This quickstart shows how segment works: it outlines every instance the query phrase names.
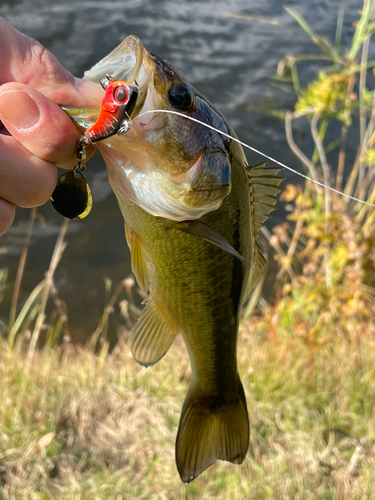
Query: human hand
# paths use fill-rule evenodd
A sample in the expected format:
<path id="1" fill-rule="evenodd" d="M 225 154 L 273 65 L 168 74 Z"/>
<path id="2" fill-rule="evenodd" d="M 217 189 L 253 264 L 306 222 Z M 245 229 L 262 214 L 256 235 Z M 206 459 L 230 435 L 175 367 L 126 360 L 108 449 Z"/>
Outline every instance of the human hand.
<path id="1" fill-rule="evenodd" d="M 18 31 L 0 16 L 0 202 L 0 236 L 12 225 L 15 214 L 15 205 L 22 207 L 32 207 L 41 205 L 49 199 L 56 185 L 57 177 L 57 166 L 65 168 L 73 168 L 76 163 L 76 145 L 80 135 L 76 127 L 58 104 L 95 107 L 103 96 L 103 91 L 99 85 L 74 78 L 68 71 L 64 69 L 54 56 L 39 43 Z"/>

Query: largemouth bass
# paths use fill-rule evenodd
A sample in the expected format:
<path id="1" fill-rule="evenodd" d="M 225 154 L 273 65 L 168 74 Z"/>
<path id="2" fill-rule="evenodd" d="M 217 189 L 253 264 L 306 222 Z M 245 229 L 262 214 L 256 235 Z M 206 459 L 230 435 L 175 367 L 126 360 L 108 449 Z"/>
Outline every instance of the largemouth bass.
<path id="1" fill-rule="evenodd" d="M 126 239 L 131 251 L 131 265 L 140 288 L 147 296 L 144 308 L 132 333 L 132 352 L 137 362 L 145 366 L 153 365 L 165 355 L 178 333 L 182 334 L 189 354 L 192 372 L 189 389 L 182 410 L 176 443 L 176 463 L 182 481 L 189 482 L 218 459 L 241 464 L 247 454 L 249 439 L 249 423 L 245 396 L 237 368 L 237 341 L 241 307 L 265 274 L 266 263 L 257 240 L 259 230 L 275 205 L 281 179 L 277 177 L 278 169 L 266 169 L 264 164 L 249 168 L 241 146 L 223 135 L 180 116 L 157 112 L 141 116 L 146 111 L 161 109 L 177 111 L 206 123 L 229 135 L 234 134 L 220 113 L 165 60 L 147 51 L 136 37 L 128 36 L 122 44 L 85 74 L 86 79 L 99 82 L 109 75 L 117 80 L 137 83 L 139 95 L 131 115 L 132 127 L 126 134 L 107 137 L 95 144 L 105 159 L 110 183 L 118 201 L 125 223 Z M 91 127 L 98 116 L 98 110 L 70 109 L 68 113 L 83 128 Z"/>

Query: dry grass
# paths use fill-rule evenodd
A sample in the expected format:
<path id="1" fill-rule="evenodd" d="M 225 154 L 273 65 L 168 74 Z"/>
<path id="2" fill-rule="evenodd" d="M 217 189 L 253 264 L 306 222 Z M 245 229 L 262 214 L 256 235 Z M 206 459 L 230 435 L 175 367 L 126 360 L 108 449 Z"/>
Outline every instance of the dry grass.
<path id="1" fill-rule="evenodd" d="M 12 351 L 4 341 L 0 347 L 0 378 L 3 384 L 0 399 L 0 481 L 3 499 L 175 499 L 179 498 L 230 499 L 302 499 L 317 498 L 357 499 L 374 498 L 375 484 L 375 411 L 375 369 L 373 361 L 375 346 L 375 328 L 370 326 L 362 337 L 359 352 L 357 338 L 338 337 L 335 341 L 314 351 L 301 341 L 277 337 L 276 310 L 266 310 L 262 318 L 254 318 L 242 327 L 240 342 L 240 370 L 247 394 L 251 425 L 251 440 L 249 453 L 242 466 L 218 462 L 189 485 L 181 484 L 174 462 L 174 444 L 181 407 L 188 384 L 189 364 L 183 343 L 179 339 L 164 359 L 154 367 L 147 370 L 138 366 L 132 358 L 126 337 L 109 356 L 105 344 L 99 355 L 68 344 L 35 352 L 31 364 L 27 364 L 27 346 L 22 342 Z"/>

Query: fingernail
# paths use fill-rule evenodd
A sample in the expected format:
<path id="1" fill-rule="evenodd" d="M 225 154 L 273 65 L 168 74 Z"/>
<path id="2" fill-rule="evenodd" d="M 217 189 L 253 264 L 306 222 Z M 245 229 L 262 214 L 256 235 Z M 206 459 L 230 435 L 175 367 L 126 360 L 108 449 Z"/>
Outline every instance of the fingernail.
<path id="1" fill-rule="evenodd" d="M 40 117 L 40 110 L 29 94 L 23 91 L 8 91 L 0 95 L 0 119 L 4 120 L 19 129 L 26 129 L 30 128 L 36 124 Z"/>

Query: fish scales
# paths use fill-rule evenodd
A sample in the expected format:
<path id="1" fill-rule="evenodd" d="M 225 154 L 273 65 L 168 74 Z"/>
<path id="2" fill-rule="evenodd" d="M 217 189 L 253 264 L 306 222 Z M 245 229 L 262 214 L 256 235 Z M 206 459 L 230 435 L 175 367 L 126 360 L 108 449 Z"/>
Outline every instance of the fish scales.
<path id="1" fill-rule="evenodd" d="M 211 333 L 219 327 L 226 330 L 231 323 L 234 330 L 238 327 L 239 305 L 243 297 L 244 287 L 247 283 L 249 268 L 231 255 L 207 242 L 191 236 L 173 228 L 173 222 L 157 219 L 141 209 L 124 196 L 119 203 L 127 226 L 138 234 L 155 267 L 155 274 L 150 288 L 151 294 L 160 294 L 163 298 L 163 303 L 170 316 L 189 340 L 189 346 L 195 346 L 195 342 L 201 342 L 200 335 L 196 341 L 196 332 L 201 330 L 203 324 Z M 232 189 L 219 211 L 220 217 L 216 211 L 206 215 L 202 220 L 222 234 L 242 255 L 251 259 L 251 242 L 248 228 L 249 224 L 249 192 L 244 190 L 244 200 L 237 199 L 236 189 Z M 243 169 L 238 169 L 232 176 L 233 185 L 246 183 L 246 175 Z M 206 341 L 206 353 L 209 348 Z M 206 355 L 203 348 L 202 356 Z"/>
<path id="2" fill-rule="evenodd" d="M 234 418 L 232 403 L 244 395 L 237 371 L 237 336 L 241 309 L 250 271 L 249 267 L 228 253 L 206 241 L 191 236 L 173 228 L 176 223 L 152 216 L 125 197 L 117 194 L 126 225 L 137 234 L 155 267 L 154 275 L 150 287 L 150 294 L 161 298 L 164 312 L 182 334 L 189 353 L 192 370 L 191 387 L 189 391 L 190 398 L 195 398 L 197 407 L 215 415 L 219 408 L 224 408 L 230 403 L 228 413 Z M 231 153 L 232 173 L 232 189 L 219 209 L 204 216 L 201 220 L 218 232 L 251 263 L 253 252 L 250 228 L 250 190 L 241 188 L 248 183 L 243 157 L 236 147 L 237 155 Z M 242 462 L 248 446 L 248 428 L 246 407 L 241 407 L 243 422 L 242 438 L 245 444 L 241 443 L 240 449 L 230 454 L 222 453 L 221 458 L 236 458 L 240 454 Z M 183 480 L 188 481 L 208 465 L 204 463 L 193 470 L 184 471 L 181 464 L 180 471 Z M 190 441 L 190 436 L 184 439 L 184 448 L 180 455 L 185 453 L 186 441 Z M 210 457 L 209 462 L 215 461 L 217 457 Z M 111 179 L 111 166 L 108 173 Z M 113 184 L 115 195 L 117 187 Z M 178 462 L 184 462 L 180 456 Z"/>

